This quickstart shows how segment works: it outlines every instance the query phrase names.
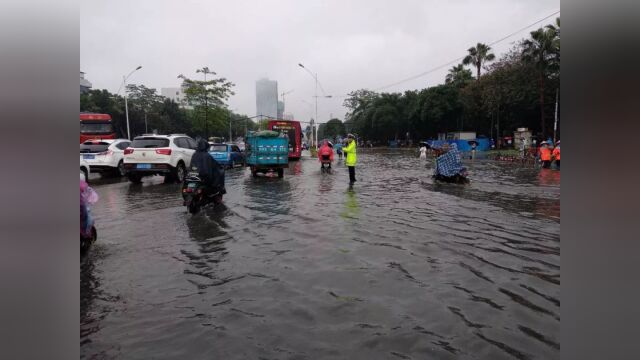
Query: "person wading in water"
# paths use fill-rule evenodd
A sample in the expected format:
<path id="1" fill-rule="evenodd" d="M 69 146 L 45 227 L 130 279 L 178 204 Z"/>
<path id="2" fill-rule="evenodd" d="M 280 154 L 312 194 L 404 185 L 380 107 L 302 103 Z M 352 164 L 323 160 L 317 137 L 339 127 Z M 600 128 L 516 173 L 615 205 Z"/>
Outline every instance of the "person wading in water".
<path id="1" fill-rule="evenodd" d="M 345 164 L 347 165 L 349 172 L 349 177 L 350 181 L 349 184 L 352 185 L 356 182 L 355 173 L 355 166 L 357 161 L 356 148 L 356 141 L 354 135 L 348 133 L 347 138 L 347 146 L 342 150 L 346 155 Z"/>

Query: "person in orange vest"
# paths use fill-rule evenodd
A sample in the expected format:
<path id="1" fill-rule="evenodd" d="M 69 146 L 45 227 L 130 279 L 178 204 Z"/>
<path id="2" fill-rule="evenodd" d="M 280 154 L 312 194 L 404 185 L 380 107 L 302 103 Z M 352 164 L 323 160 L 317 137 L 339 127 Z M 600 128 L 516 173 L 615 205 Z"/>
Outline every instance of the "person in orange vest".
<path id="1" fill-rule="evenodd" d="M 556 143 L 556 147 L 553 149 L 552 156 L 555 160 L 558 170 L 560 167 L 560 141 L 559 139 Z"/>
<path id="2" fill-rule="evenodd" d="M 542 162 L 542 167 L 545 168 L 549 168 L 551 163 L 551 156 L 552 152 L 550 148 L 548 147 L 548 143 L 545 141 L 543 141 L 539 150 L 540 161 Z"/>

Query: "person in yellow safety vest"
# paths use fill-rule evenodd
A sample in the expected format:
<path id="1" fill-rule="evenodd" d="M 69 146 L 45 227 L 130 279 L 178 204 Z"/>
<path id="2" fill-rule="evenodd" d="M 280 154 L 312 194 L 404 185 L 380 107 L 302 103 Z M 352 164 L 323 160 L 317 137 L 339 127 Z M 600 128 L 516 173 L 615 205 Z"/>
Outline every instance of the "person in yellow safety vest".
<path id="1" fill-rule="evenodd" d="M 355 173 L 355 166 L 357 161 L 356 148 L 356 141 L 354 135 L 348 133 L 347 138 L 347 146 L 342 150 L 346 155 L 345 164 L 347 165 L 349 172 L 350 185 L 353 185 L 354 182 L 356 182 Z"/>

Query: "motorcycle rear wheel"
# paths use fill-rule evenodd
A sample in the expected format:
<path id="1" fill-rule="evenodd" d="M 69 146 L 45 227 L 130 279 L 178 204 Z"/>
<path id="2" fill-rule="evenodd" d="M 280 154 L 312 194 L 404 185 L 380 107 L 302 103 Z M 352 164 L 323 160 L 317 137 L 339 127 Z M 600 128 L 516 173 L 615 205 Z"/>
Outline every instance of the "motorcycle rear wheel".
<path id="1" fill-rule="evenodd" d="M 194 214 L 195 214 L 199 211 L 200 207 L 197 201 L 191 201 L 187 206 L 189 213 Z"/>

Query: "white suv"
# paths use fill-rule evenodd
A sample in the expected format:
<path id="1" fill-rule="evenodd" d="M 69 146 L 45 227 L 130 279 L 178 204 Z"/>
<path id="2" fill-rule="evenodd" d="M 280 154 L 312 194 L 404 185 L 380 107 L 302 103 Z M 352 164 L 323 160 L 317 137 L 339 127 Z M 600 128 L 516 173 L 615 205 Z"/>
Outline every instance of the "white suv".
<path id="1" fill-rule="evenodd" d="M 107 175 L 125 176 L 125 170 L 123 161 L 124 151 L 132 142 L 126 139 L 96 139 L 86 141 L 80 145 L 80 155 L 91 167 L 92 171 L 101 173 L 103 175 Z"/>
<path id="2" fill-rule="evenodd" d="M 129 147 L 124 150 L 124 165 L 126 173 L 130 181 L 134 183 L 140 183 L 143 176 L 150 175 L 161 174 L 165 176 L 165 182 L 174 181 L 183 182 L 186 172 L 186 170 L 190 165 L 191 158 L 196 148 L 196 144 L 195 140 L 188 136 L 183 134 L 159 135 L 152 134 L 139 136 L 134 139 Z"/>

